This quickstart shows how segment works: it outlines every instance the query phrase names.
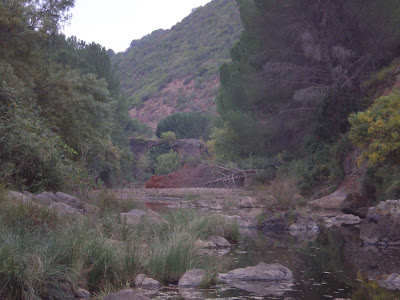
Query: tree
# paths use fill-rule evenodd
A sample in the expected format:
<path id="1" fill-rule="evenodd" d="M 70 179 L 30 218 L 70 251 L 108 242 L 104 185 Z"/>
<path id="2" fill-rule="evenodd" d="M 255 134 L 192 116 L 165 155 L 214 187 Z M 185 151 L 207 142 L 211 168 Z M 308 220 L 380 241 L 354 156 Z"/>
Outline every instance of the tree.
<path id="1" fill-rule="evenodd" d="M 399 26 L 400 0 L 392 0 L 381 2 L 370 0 L 295 1 L 253 0 L 238 0 L 244 29 L 241 39 L 231 50 L 232 62 L 222 65 L 220 69 L 221 83 L 217 98 L 217 108 L 222 120 L 221 126 L 228 126 L 246 144 L 249 140 L 230 125 L 235 112 L 245 113 L 255 120 L 264 133 L 263 138 L 264 147 L 270 155 L 286 150 L 298 152 L 307 135 L 319 133 L 313 129 L 321 113 L 327 113 L 332 137 L 337 136 L 350 128 L 336 121 L 335 114 L 344 120 L 357 108 L 357 103 L 351 102 L 361 98 L 352 96 L 362 94 L 361 83 L 372 72 L 392 59 L 398 51 L 400 32 Z M 251 153 L 242 151 L 241 156 L 247 156 Z M 347 112 L 342 110 L 343 103 L 346 103 Z M 328 112 L 322 107 L 330 107 Z"/>
<path id="2" fill-rule="evenodd" d="M 170 116 L 160 121 L 156 129 L 155 133 L 159 138 L 163 132 L 173 131 L 178 139 L 199 138 L 201 137 L 207 140 L 210 134 L 211 122 L 211 117 L 203 113 L 199 112 L 185 112 L 183 113 L 177 113 Z"/>

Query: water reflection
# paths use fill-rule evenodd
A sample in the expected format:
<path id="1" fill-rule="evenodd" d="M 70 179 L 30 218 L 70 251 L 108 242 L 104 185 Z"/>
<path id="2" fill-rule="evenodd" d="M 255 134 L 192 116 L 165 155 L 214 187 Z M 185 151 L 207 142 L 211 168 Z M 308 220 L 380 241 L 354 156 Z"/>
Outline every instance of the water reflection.
<path id="1" fill-rule="evenodd" d="M 278 299 L 302 299 L 313 300 L 342 298 L 343 299 L 361 300 L 368 299 L 376 300 L 385 299 L 400 299 L 400 292 L 386 289 L 379 286 L 378 282 L 386 275 L 394 273 L 400 273 L 400 248 L 391 248 L 363 247 L 358 237 L 359 232 L 356 227 L 333 227 L 322 230 L 318 235 L 292 235 L 287 232 L 281 233 L 272 233 L 254 232 L 232 251 L 224 256 L 223 272 L 239 268 L 256 265 L 260 262 L 271 263 L 279 263 L 290 269 L 294 276 L 294 281 L 289 283 L 241 282 L 231 282 L 219 285 L 211 289 L 185 291 L 181 290 L 165 289 L 151 297 L 155 299 Z"/>

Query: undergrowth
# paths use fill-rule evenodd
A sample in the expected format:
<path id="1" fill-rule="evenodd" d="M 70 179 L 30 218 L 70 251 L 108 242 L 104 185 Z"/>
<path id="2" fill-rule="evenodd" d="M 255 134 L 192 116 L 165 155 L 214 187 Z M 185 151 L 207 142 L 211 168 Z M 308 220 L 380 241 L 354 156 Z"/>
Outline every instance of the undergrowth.
<path id="1" fill-rule="evenodd" d="M 90 202 L 97 205 L 100 209 L 85 217 L 58 215 L 52 210 L 34 204 L 18 203 L 7 197 L 4 191 L 0 188 L 0 298 L 17 299 L 73 299 L 75 290 L 79 287 L 87 289 L 94 295 L 100 295 L 107 291 L 112 291 L 129 286 L 134 286 L 134 279 L 137 274 L 144 272 L 163 283 L 176 283 L 185 272 L 194 267 L 208 268 L 206 262 L 195 245 L 197 238 L 206 239 L 212 235 L 222 235 L 234 242 L 239 239 L 237 224 L 227 223 L 217 216 L 204 216 L 192 211 L 180 210 L 167 212 L 164 216 L 167 222 L 157 223 L 145 220 L 136 226 L 128 226 L 120 217 L 120 213 L 139 206 L 132 200 L 121 200 L 110 194 L 100 194 Z"/>

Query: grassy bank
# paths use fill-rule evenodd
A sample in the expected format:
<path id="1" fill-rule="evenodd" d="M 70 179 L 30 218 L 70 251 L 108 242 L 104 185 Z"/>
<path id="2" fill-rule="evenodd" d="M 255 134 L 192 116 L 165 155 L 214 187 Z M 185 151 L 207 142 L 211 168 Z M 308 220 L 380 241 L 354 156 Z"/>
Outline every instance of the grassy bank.
<path id="1" fill-rule="evenodd" d="M 0 292 L 0 297 L 6 297 L 10 299 L 69 299 L 74 296 L 74 291 L 79 287 L 87 289 L 94 295 L 101 295 L 108 291 L 134 285 L 134 278 L 139 273 L 145 273 L 163 283 L 176 283 L 187 269 L 205 266 L 205 260 L 201 255 L 193 242 L 200 238 L 205 239 L 210 236 L 218 234 L 234 240 L 238 238 L 237 226 L 227 223 L 215 216 L 202 216 L 192 211 L 171 211 L 163 215 L 167 222 L 161 224 L 145 221 L 135 226 L 126 225 L 120 218 L 120 213 L 139 207 L 133 200 L 119 200 L 106 192 L 90 200 L 100 209 L 96 213 L 83 217 L 57 215 L 54 211 L 44 207 L 39 207 L 35 204 L 21 204 L 9 199 L 3 191 L 0 195 Z"/>

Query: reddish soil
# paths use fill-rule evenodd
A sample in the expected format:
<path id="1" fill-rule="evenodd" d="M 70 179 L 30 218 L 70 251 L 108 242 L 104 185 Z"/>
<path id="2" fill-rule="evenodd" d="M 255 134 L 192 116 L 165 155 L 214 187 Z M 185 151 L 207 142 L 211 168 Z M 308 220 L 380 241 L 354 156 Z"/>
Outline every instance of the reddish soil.
<path id="1" fill-rule="evenodd" d="M 167 175 L 153 175 L 150 179 L 146 184 L 146 188 L 174 188 L 195 187 L 199 187 L 204 186 L 206 176 L 206 172 L 204 168 L 199 166 L 197 167 L 193 166 L 190 164 L 185 164 L 182 168 L 175 172 L 173 172 Z"/>

